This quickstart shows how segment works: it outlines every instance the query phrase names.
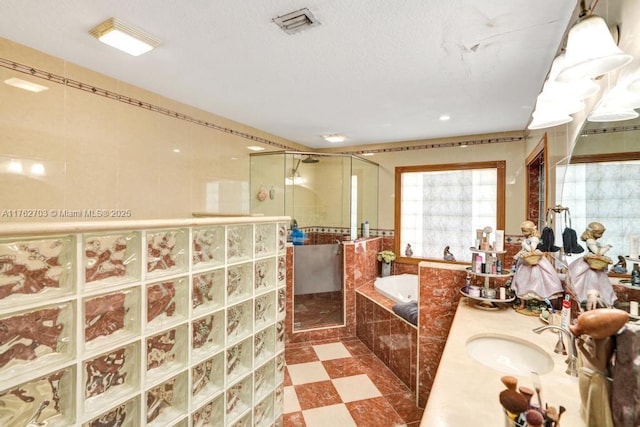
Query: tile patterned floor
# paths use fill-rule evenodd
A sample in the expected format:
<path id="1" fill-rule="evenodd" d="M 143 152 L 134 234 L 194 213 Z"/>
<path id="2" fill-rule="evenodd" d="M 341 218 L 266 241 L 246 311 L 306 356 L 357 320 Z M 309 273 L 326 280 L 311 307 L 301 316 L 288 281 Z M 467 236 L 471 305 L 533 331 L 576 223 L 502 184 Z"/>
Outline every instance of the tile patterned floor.
<path id="1" fill-rule="evenodd" d="M 358 339 L 347 339 L 337 342 L 308 345 L 299 345 L 285 350 L 286 363 L 284 397 L 284 427 L 389 427 L 402 426 L 419 427 L 423 410 L 415 406 L 415 399 L 410 390 Z"/>

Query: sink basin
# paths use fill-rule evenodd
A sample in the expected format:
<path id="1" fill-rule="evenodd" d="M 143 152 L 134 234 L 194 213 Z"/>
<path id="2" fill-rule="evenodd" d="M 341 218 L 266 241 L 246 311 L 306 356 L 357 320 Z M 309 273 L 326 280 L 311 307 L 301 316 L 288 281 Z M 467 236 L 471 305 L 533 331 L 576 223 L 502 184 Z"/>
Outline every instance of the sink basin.
<path id="1" fill-rule="evenodd" d="M 540 374 L 544 374 L 549 372 L 553 369 L 554 363 L 552 358 L 540 347 L 527 341 L 510 336 L 495 334 L 481 334 L 470 337 L 466 344 L 467 352 L 476 360 L 486 366 L 502 372 L 515 375 L 522 374 L 529 374 L 534 371 Z"/>

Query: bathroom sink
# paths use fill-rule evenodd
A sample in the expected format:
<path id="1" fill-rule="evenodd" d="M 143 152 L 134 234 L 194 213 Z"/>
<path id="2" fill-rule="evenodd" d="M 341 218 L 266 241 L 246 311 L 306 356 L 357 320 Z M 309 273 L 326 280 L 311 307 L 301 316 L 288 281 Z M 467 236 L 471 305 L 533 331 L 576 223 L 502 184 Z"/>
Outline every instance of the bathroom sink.
<path id="1" fill-rule="evenodd" d="M 527 341 L 510 336 L 495 334 L 481 334 L 470 337 L 466 344 L 467 352 L 476 360 L 486 366 L 502 372 L 515 375 L 520 374 L 528 374 L 533 371 L 542 374 L 548 373 L 553 369 L 554 363 L 552 358 L 540 347 Z"/>

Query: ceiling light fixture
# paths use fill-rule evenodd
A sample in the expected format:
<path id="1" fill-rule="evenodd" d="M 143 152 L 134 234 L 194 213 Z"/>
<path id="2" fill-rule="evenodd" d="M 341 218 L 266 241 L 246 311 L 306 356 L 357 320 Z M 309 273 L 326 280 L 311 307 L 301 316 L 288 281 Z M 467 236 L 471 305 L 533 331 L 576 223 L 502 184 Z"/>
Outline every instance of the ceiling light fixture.
<path id="1" fill-rule="evenodd" d="M 10 78 L 6 80 L 5 79 L 4 83 L 11 86 L 32 92 L 37 93 L 48 89 L 48 87 L 17 78 Z"/>
<path id="2" fill-rule="evenodd" d="M 95 37 L 100 41 L 115 48 L 134 56 L 138 56 L 147 52 L 160 45 L 160 41 L 140 30 L 115 18 L 110 18 L 89 31 L 89 33 Z"/>
<path id="3" fill-rule="evenodd" d="M 345 141 L 346 139 L 347 138 L 343 135 L 337 134 L 327 134 L 329 135 L 325 135 L 321 136 L 327 141 L 333 143 L 340 143 Z"/>
<path id="4" fill-rule="evenodd" d="M 265 148 L 258 146 L 247 146 L 247 150 L 248 149 L 252 151 L 261 151 L 265 150 Z"/>
<path id="5" fill-rule="evenodd" d="M 444 114 L 439 117 L 440 122 L 441 121 L 446 121 L 450 120 L 451 117 L 448 115 Z"/>

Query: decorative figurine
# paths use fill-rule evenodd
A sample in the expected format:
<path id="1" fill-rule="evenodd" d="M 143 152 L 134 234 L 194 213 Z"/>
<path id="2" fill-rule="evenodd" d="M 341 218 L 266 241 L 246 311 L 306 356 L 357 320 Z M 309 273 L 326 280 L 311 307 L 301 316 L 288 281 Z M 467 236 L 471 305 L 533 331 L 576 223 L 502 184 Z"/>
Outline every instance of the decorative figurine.
<path id="1" fill-rule="evenodd" d="M 540 235 L 535 224 L 531 221 L 527 220 L 521 224 L 521 230 L 524 238 L 521 244 L 521 250 L 513 257 L 516 261 L 515 268 L 515 273 L 513 277 L 512 284 L 516 294 L 522 301 L 522 307 L 524 309 L 525 299 L 536 299 L 543 300 L 552 296 L 563 292 L 563 287 L 560 279 L 553 265 L 544 257 L 544 253 L 537 248 L 540 242 Z"/>
<path id="2" fill-rule="evenodd" d="M 619 254 L 618 258 L 618 262 L 614 265 L 612 266 L 611 271 L 611 272 L 619 274 L 625 274 L 627 273 L 626 262 L 623 256 Z"/>
<path id="3" fill-rule="evenodd" d="M 446 246 L 444 249 L 443 254 L 443 259 L 447 261 L 455 261 L 455 257 L 454 256 L 450 251 L 450 246 Z"/>
<path id="4" fill-rule="evenodd" d="M 592 310 L 599 308 L 606 308 L 606 304 L 604 304 L 602 300 L 598 291 L 594 289 L 590 289 L 592 290 L 587 291 L 587 295 L 586 308 L 587 311 Z"/>
<path id="5" fill-rule="evenodd" d="M 410 244 L 407 244 L 405 251 L 405 256 L 410 257 L 413 255 L 413 251 Z"/>
<path id="6" fill-rule="evenodd" d="M 611 259 L 604 255 L 612 246 L 600 244 L 597 240 L 601 238 L 606 228 L 600 222 L 591 222 L 581 236 L 580 239 L 586 242 L 588 253 L 583 256 L 582 260 L 577 260 L 569 265 L 568 271 L 570 279 L 569 285 L 569 289 L 580 302 L 586 301 L 588 297 L 588 291 L 593 289 L 598 291 L 602 300 L 607 307 L 611 307 L 618 298 L 609 280 L 607 273 L 607 265 L 612 263 Z"/>

